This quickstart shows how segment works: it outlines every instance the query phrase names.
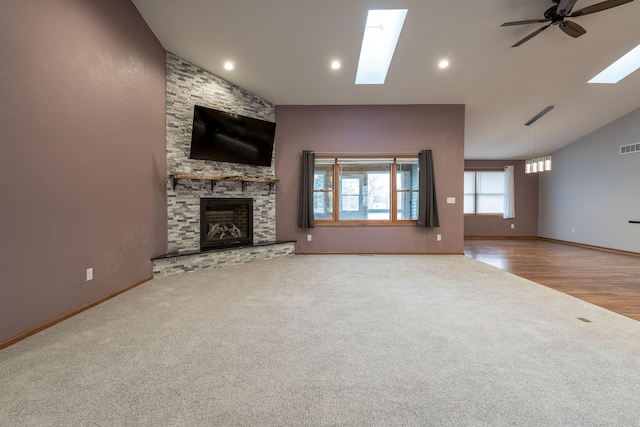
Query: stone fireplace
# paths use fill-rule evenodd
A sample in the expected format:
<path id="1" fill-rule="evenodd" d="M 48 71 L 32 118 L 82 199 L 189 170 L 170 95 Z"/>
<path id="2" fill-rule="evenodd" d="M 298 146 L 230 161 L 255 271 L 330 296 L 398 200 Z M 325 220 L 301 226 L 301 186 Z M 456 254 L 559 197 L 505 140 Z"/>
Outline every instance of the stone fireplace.
<path id="1" fill-rule="evenodd" d="M 249 198 L 200 198 L 200 251 L 207 251 L 224 248 L 253 245 L 253 199 Z"/>
<path id="2" fill-rule="evenodd" d="M 271 103 L 193 64 L 167 51 L 166 88 L 166 140 L 167 144 L 166 175 L 168 253 L 152 259 L 154 276 L 162 276 L 268 259 L 293 254 L 295 250 L 295 241 L 276 241 L 275 190 L 266 183 L 252 181 L 253 177 L 275 179 L 274 159 L 270 167 L 252 165 L 195 160 L 190 158 L 190 146 L 194 105 L 200 105 L 268 121 L 275 121 L 275 108 Z M 243 208 L 226 205 L 221 208 L 211 208 L 207 203 L 204 216 L 202 208 L 203 199 L 223 200 L 227 203 L 235 204 L 247 197 L 251 204 Z M 232 177 L 245 177 L 252 178 L 247 182 L 221 179 L 217 181 L 205 178 L 205 176 Z M 183 172 L 191 176 L 176 183 L 169 175 Z"/>

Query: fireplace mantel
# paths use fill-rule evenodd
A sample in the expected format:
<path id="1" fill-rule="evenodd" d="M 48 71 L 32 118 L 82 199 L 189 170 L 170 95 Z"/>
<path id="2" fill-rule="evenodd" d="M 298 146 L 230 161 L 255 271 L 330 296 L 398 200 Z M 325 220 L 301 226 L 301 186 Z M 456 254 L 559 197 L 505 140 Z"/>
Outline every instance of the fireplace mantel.
<path id="1" fill-rule="evenodd" d="M 169 178 L 173 180 L 173 187 L 174 191 L 179 179 L 203 180 L 211 181 L 211 189 L 214 189 L 218 181 L 237 181 L 241 182 L 243 191 L 246 189 L 246 185 L 250 182 L 261 183 L 265 183 L 269 184 L 269 192 L 270 194 L 275 185 L 280 180 L 272 178 L 264 178 L 240 176 L 223 176 L 203 174 L 177 173 L 169 174 Z"/>

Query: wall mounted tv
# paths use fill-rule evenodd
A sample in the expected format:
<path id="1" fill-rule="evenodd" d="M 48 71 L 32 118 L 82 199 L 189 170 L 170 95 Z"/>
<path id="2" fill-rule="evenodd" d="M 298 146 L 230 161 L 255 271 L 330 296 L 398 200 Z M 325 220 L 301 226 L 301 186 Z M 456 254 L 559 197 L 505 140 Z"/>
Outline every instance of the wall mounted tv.
<path id="1" fill-rule="evenodd" d="M 267 166 L 271 166 L 275 132 L 275 123 L 233 114 L 196 105 L 194 111 L 190 158 L 194 159 Z"/>

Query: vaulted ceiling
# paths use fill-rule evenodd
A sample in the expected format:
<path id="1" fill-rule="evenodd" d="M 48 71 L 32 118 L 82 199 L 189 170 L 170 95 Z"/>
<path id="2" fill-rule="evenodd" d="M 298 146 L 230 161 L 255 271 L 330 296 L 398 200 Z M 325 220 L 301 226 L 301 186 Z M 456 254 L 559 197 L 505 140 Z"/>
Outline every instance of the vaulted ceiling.
<path id="1" fill-rule="evenodd" d="M 578 38 L 568 36 L 554 25 L 517 48 L 511 45 L 546 24 L 500 27 L 503 22 L 542 18 L 545 10 L 554 4 L 549 0 L 207 0 L 132 0 L 165 49 L 277 105 L 392 104 L 466 104 L 465 159 L 521 159 L 549 153 L 640 107 L 640 70 L 616 84 L 586 84 L 590 79 L 615 60 L 640 43 L 640 0 L 604 11 L 571 19 L 586 29 L 588 33 Z M 408 8 L 406 20 L 384 85 L 354 85 L 367 10 Z M 547 106 L 555 107 L 548 115 L 528 128 L 523 124 Z M 595 4 L 601 0 L 577 0 L 574 10 Z M 438 69 L 438 61 L 446 57 L 451 65 L 446 70 Z M 333 59 L 341 60 L 342 66 L 337 72 L 329 66 Z M 235 68 L 232 72 L 223 68 L 224 61 L 234 61 Z"/>

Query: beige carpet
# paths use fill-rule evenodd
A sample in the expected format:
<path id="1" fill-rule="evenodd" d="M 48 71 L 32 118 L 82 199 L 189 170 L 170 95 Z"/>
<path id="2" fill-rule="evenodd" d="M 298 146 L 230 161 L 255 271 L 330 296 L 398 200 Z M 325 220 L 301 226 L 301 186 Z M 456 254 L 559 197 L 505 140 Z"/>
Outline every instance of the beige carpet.
<path id="1" fill-rule="evenodd" d="M 640 426 L 640 323 L 462 256 L 296 256 L 156 279 L 0 352 L 0 426 L 545 426 Z"/>

